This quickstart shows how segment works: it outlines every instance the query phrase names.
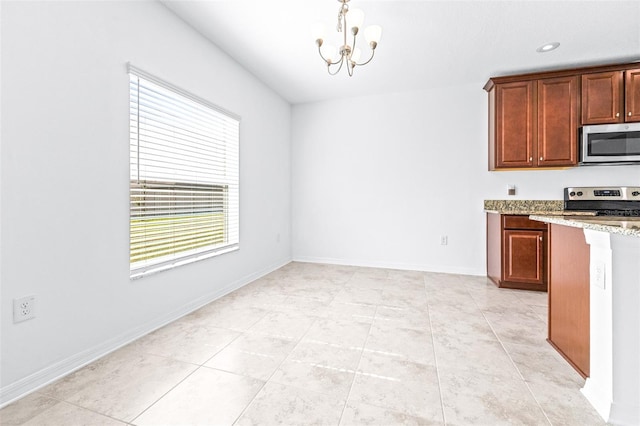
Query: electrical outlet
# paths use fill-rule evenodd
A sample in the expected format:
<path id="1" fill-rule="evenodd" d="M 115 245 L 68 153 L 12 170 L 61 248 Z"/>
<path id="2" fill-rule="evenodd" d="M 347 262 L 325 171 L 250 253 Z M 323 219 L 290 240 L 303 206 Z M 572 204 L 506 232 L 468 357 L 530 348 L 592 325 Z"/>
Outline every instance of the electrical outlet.
<path id="1" fill-rule="evenodd" d="M 591 268 L 591 282 L 593 285 L 602 289 L 605 289 L 605 273 L 606 267 L 604 262 L 600 261 L 593 261 Z"/>
<path id="2" fill-rule="evenodd" d="M 447 245 L 448 243 L 448 236 L 445 235 L 440 237 L 440 244 L 443 245 Z"/>
<path id="3" fill-rule="evenodd" d="M 507 186 L 508 191 L 508 195 L 511 196 L 515 196 L 516 194 L 516 186 L 512 184 L 511 184 Z"/>
<path id="4" fill-rule="evenodd" d="M 13 300 L 13 317 L 14 323 L 16 323 L 35 318 L 35 307 L 36 295 L 31 295 L 22 298 Z"/>

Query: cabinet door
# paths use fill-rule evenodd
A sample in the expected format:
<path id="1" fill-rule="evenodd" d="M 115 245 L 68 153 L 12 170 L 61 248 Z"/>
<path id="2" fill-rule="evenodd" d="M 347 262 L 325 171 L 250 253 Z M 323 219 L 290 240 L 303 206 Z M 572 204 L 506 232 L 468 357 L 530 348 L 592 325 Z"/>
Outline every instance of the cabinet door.
<path id="1" fill-rule="evenodd" d="M 577 112 L 578 108 L 578 76 L 553 78 L 538 80 L 537 85 L 537 98 L 538 109 L 537 133 L 538 153 L 537 162 L 538 166 L 572 166 L 577 164 L 577 154 L 578 138 L 577 134 L 578 122 Z"/>
<path id="2" fill-rule="evenodd" d="M 625 73 L 625 122 L 635 122 L 640 121 L 640 69 L 633 70 L 627 70 Z"/>
<path id="3" fill-rule="evenodd" d="M 542 286 L 546 286 L 545 271 L 545 232 L 533 230 L 504 230 L 503 235 L 503 275 L 504 281 L 520 283 L 528 283 Z"/>
<path id="4" fill-rule="evenodd" d="M 583 125 L 590 124 L 598 124 L 617 123 L 623 121 L 623 71 L 613 71 L 609 72 L 586 74 L 582 75 L 581 85 L 582 91 L 581 101 L 582 111 L 582 117 L 581 121 Z"/>
<path id="5" fill-rule="evenodd" d="M 535 127 L 534 116 L 535 112 L 534 81 L 509 83 L 496 85 L 495 150 L 495 168 L 533 167 Z"/>

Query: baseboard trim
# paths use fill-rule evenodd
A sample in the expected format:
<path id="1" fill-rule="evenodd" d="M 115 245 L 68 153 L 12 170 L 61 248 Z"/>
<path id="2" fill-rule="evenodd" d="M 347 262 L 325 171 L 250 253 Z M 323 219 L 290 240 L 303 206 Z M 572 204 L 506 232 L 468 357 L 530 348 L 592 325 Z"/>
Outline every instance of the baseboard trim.
<path id="1" fill-rule="evenodd" d="M 291 262 L 291 258 L 286 258 L 260 270 L 247 275 L 233 282 L 221 289 L 203 296 L 153 320 L 93 347 L 83 351 L 42 369 L 16 382 L 0 388 L 0 408 L 5 406 L 31 393 L 36 391 L 118 349 L 178 319 L 227 294 L 240 288 L 249 283 L 270 273 Z"/>
<path id="2" fill-rule="evenodd" d="M 393 262 L 382 262 L 354 259 L 327 258 L 303 256 L 294 256 L 292 260 L 296 262 L 319 263 L 350 266 L 366 267 L 407 270 L 426 272 L 445 273 L 466 275 L 479 276 L 486 276 L 486 271 L 481 271 L 471 268 L 454 268 L 436 265 L 413 264 L 409 263 Z"/>
<path id="3" fill-rule="evenodd" d="M 590 404 L 594 407 L 600 416 L 607 422 L 609 421 L 612 403 L 611 390 L 593 380 L 594 378 L 588 377 L 581 391 Z"/>
<path id="4" fill-rule="evenodd" d="M 611 405 L 610 415 L 607 421 L 613 425 L 640 425 L 640 404 L 634 404 L 614 402 Z"/>

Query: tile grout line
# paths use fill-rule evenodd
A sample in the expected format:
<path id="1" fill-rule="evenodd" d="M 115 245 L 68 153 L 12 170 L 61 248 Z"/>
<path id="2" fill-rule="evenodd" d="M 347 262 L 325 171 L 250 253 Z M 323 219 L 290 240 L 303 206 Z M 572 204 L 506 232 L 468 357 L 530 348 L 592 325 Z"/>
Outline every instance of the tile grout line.
<path id="1" fill-rule="evenodd" d="M 378 305 L 376 305 L 372 321 L 369 325 L 369 329 L 360 354 L 360 358 L 354 372 L 354 375 L 350 386 L 344 401 L 344 404 L 338 420 L 338 426 L 342 424 L 342 420 L 355 382 L 358 370 L 362 361 L 362 357 L 364 352 L 364 349 L 371 333 L 371 329 L 377 315 Z M 352 279 L 355 273 L 343 284 L 346 286 L 348 282 Z"/>
<path id="2" fill-rule="evenodd" d="M 20 425 L 27 423 L 31 421 L 35 418 L 49 411 L 60 404 L 67 404 L 93 413 L 99 415 L 103 417 L 109 418 L 127 425 L 131 423 L 113 416 L 98 412 L 98 411 L 79 405 L 79 404 L 55 397 L 47 395 L 41 394 L 41 396 L 58 401 L 57 403 L 52 406 L 33 416 L 20 423 Z"/>
<path id="3" fill-rule="evenodd" d="M 348 404 L 349 398 L 353 389 L 363 357 L 365 350 L 365 348 L 371 334 L 371 330 L 373 326 L 373 322 L 374 322 L 377 316 L 378 310 L 379 305 L 375 305 L 375 310 L 372 321 L 369 325 L 369 328 L 367 333 L 367 337 L 364 342 L 362 348 L 360 352 L 360 358 L 358 364 L 355 369 L 352 381 L 345 399 L 342 411 L 337 425 L 341 425 L 345 410 Z"/>
<path id="4" fill-rule="evenodd" d="M 130 420 L 125 422 L 126 424 L 131 425 L 135 425 L 135 421 L 141 416 L 155 405 L 167 395 L 186 380 L 190 377 L 202 367 L 198 365 L 194 370 L 173 386 L 169 390 L 163 394 L 142 411 Z M 123 421 L 125 420 L 120 420 Z"/>
<path id="5" fill-rule="evenodd" d="M 239 334 L 218 350 L 215 353 L 200 364 L 189 363 L 197 366 L 194 370 L 166 392 L 142 411 L 131 420 L 125 423 L 132 425 L 134 425 L 136 420 L 149 410 L 172 391 L 177 387 L 202 368 L 209 368 L 204 365 L 246 333 L 246 330 L 242 331 L 235 329 L 231 329 L 224 327 L 219 327 L 215 327 L 235 332 L 239 332 Z M 269 312 L 267 311 L 248 328 L 250 328 L 267 315 Z M 185 362 L 171 357 L 165 357 L 163 358 L 171 359 L 176 361 Z"/>
<path id="6" fill-rule="evenodd" d="M 136 420 L 155 405 L 177 387 L 202 368 L 208 368 L 203 364 L 205 364 L 222 351 L 245 334 L 246 330 L 240 332 L 237 336 L 230 340 L 227 344 L 223 346 L 212 355 L 200 364 L 189 363 L 197 366 L 194 370 L 152 403 L 132 419 L 125 423 L 133 425 Z M 180 362 L 185 362 L 169 356 L 164 356 L 164 358 L 171 359 Z M 269 313 L 265 312 L 261 317 L 252 324 L 252 326 Z M 240 330 L 235 330 L 224 327 L 216 327 L 231 331 L 237 332 Z M 206 326 L 198 325 L 206 328 Z M 142 351 L 143 353 L 147 353 L 146 351 Z"/>
<path id="7" fill-rule="evenodd" d="M 485 313 L 477 303 L 470 293 L 468 294 L 471 296 L 486 322 L 489 326 L 503 350 L 505 352 L 511 363 L 518 373 L 520 377 L 522 382 L 525 386 L 536 403 L 537 406 L 549 424 L 549 425 L 553 425 L 547 414 L 536 397 L 534 393 L 525 379 L 520 369 L 505 346 L 503 341 L 498 334 L 486 316 Z M 529 306 L 525 303 L 520 298 L 516 296 L 519 302 L 529 308 Z"/>
<path id="8" fill-rule="evenodd" d="M 524 382 L 524 377 L 522 373 L 515 362 L 512 358 L 511 355 L 505 346 L 502 340 L 489 320 L 486 316 L 484 311 L 473 296 L 471 292 L 467 289 L 465 289 L 468 295 L 476 306 L 482 317 L 489 327 L 500 345 L 502 349 L 508 357 L 512 365 L 517 372 L 521 380 Z M 520 303 L 522 301 L 516 297 Z"/>
<path id="9" fill-rule="evenodd" d="M 295 342 L 295 344 L 287 356 L 283 358 L 283 359 L 264 382 L 263 384 L 253 397 L 244 408 L 232 423 L 233 426 L 239 421 L 249 408 L 253 404 L 257 397 L 267 384 L 269 383 L 273 376 L 284 363 L 289 359 L 291 355 L 300 344 L 303 338 L 316 323 L 321 317 L 317 317 L 307 328 Z M 335 295 L 332 299 L 332 302 L 335 298 Z"/>
<path id="10" fill-rule="evenodd" d="M 429 327 L 432 346 L 432 350 L 434 355 L 434 360 L 436 372 L 436 376 L 438 381 L 438 387 L 440 398 L 441 407 L 442 413 L 443 424 L 446 425 L 447 423 L 443 394 L 440 376 L 440 370 L 438 366 L 438 357 L 436 351 L 436 347 L 434 339 L 434 334 L 432 324 L 430 306 L 428 302 L 428 296 L 427 299 L 427 314 L 429 318 Z M 427 296 L 427 289 L 426 282 L 427 278 L 425 274 L 424 279 L 424 284 L 425 296 Z"/>

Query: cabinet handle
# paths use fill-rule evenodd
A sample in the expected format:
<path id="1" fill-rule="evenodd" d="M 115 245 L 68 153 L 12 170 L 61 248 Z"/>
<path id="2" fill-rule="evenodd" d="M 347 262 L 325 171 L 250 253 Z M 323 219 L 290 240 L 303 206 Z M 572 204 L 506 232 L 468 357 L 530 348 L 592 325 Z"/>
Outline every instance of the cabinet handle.
<path id="1" fill-rule="evenodd" d="M 539 236 L 539 239 L 542 243 L 543 237 L 542 236 Z"/>
<path id="2" fill-rule="evenodd" d="M 539 160 L 542 161 L 543 161 L 543 157 L 540 157 Z"/>
<path id="3" fill-rule="evenodd" d="M 628 112 L 628 116 L 632 116 L 632 112 Z"/>
<path id="4" fill-rule="evenodd" d="M 534 157 L 530 157 L 529 160 L 529 162 L 532 162 L 533 158 Z"/>
<path id="5" fill-rule="evenodd" d="M 617 112 L 615 116 L 617 117 L 621 116 L 620 115 L 619 111 L 618 114 Z"/>

